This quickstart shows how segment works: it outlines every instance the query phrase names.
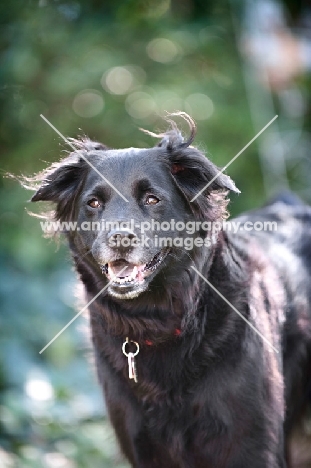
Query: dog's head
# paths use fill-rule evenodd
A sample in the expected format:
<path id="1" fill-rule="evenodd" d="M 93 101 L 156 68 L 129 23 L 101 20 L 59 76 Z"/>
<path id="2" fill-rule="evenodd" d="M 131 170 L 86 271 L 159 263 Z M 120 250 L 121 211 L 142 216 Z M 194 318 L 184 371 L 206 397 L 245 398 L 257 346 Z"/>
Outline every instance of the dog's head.
<path id="1" fill-rule="evenodd" d="M 148 149 L 133 148 L 114 150 L 88 140 L 73 141 L 78 149 L 59 163 L 50 167 L 41 177 L 41 184 L 32 198 L 32 202 L 47 201 L 55 203 L 55 221 L 77 223 L 72 231 L 64 224 L 60 228 L 66 232 L 76 256 L 84 255 L 99 274 L 104 274 L 109 282 L 108 293 L 117 299 L 133 299 L 154 286 L 160 289 L 162 279 L 179 273 L 176 266 L 183 259 L 185 266 L 189 265 L 196 251 L 205 258 L 211 249 L 211 230 L 202 228 L 202 223 L 220 221 L 225 217 L 228 190 L 239 192 L 232 180 L 195 148 L 190 146 L 195 136 L 195 125 L 189 117 L 182 114 L 189 123 L 191 130 L 191 137 L 185 142 L 174 122 L 170 131 L 161 135 L 161 142 L 155 147 Z"/>

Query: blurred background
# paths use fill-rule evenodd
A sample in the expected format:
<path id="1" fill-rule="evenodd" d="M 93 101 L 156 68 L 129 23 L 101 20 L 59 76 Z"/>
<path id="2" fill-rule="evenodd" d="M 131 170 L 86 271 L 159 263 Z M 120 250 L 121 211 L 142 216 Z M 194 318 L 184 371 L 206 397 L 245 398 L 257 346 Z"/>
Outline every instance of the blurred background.
<path id="1" fill-rule="evenodd" d="M 231 199 L 230 211 L 233 215 L 258 206 L 275 194 L 287 189 L 293 190 L 307 202 L 311 202 L 310 112 L 311 10 L 307 1 L 177 0 L 25 0 L 0 3 L 1 118 L 0 122 L 1 172 L 30 175 L 63 156 L 66 144 L 39 116 L 43 113 L 64 135 L 74 137 L 83 133 L 114 148 L 153 146 L 154 140 L 139 131 L 139 126 L 155 132 L 163 130 L 165 112 L 184 110 L 196 120 L 198 127 L 196 143 L 217 165 L 224 166 L 278 113 L 278 119 L 226 170 L 243 193 Z M 127 467 L 119 454 L 112 431 L 105 417 L 104 403 L 95 377 L 87 334 L 87 315 L 81 316 L 40 356 L 39 351 L 77 312 L 77 284 L 66 247 L 43 238 L 38 219 L 29 216 L 27 210 L 36 210 L 27 202 L 32 194 L 20 188 L 16 181 L 0 177 L 0 305 L 0 463 L 0 467 L 63 468 Z"/>

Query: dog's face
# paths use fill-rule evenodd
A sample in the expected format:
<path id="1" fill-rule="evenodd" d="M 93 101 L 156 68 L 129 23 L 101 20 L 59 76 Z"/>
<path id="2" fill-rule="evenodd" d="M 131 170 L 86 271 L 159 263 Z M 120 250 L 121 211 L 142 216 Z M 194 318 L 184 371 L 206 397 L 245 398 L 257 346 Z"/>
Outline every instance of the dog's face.
<path id="1" fill-rule="evenodd" d="M 166 277 L 174 274 L 174 267 L 182 258 L 185 264 L 191 263 L 192 253 L 196 248 L 194 239 L 200 237 L 204 239 L 207 235 L 196 222 L 206 219 L 213 221 L 221 219 L 225 208 L 225 193 L 229 190 L 238 191 L 229 177 L 219 173 L 219 169 L 194 148 L 186 147 L 181 142 L 174 147 L 168 137 L 159 146 L 149 149 L 138 149 L 110 150 L 87 141 L 82 154 L 78 152 L 72 154 L 58 165 L 51 168 L 46 176 L 45 181 L 33 197 L 31 201 L 46 200 L 56 202 L 56 218 L 62 221 L 77 221 L 76 230 L 67 233 L 78 254 L 83 255 L 91 255 L 91 260 L 100 274 L 104 274 L 109 282 L 108 293 L 118 299 L 134 299 L 154 285 L 159 288 Z M 192 198 L 211 181 L 213 181 L 205 192 L 192 202 Z M 192 229 L 180 229 L 184 225 Z M 218 174 L 217 179 L 212 180 Z"/>
<path id="2" fill-rule="evenodd" d="M 93 170 L 89 171 L 79 200 L 78 221 L 79 226 L 88 221 L 90 226 L 101 228 L 78 233 L 84 245 L 91 250 L 94 258 L 111 283 L 107 292 L 116 297 L 129 299 L 137 296 L 148 288 L 149 284 L 165 265 L 165 260 L 172 248 L 168 245 L 163 245 L 161 225 L 169 228 L 164 232 L 167 239 L 174 239 L 178 235 L 185 236 L 185 232 L 177 233 L 171 226 L 171 220 L 180 221 L 190 220 L 193 216 L 182 193 L 172 181 L 171 175 L 161 157 L 161 149 L 156 148 L 149 150 L 139 149 L 117 150 L 108 150 L 92 158 L 93 164 L 106 180 Z M 115 187 L 123 197 L 114 189 Z"/>

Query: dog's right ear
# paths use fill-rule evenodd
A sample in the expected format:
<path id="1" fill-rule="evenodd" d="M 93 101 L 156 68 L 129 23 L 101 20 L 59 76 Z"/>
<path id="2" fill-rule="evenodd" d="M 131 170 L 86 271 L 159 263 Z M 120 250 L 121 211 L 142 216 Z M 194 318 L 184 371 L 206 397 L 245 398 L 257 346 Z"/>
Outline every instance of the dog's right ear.
<path id="1" fill-rule="evenodd" d="M 77 188 L 81 173 L 81 165 L 77 164 L 66 164 L 65 161 L 55 165 L 53 165 L 45 171 L 44 175 L 42 178 L 41 185 L 31 199 L 32 202 L 43 201 L 48 201 L 57 203 L 63 199 L 69 199 L 71 195 Z"/>
<path id="2" fill-rule="evenodd" d="M 85 179 L 90 167 L 86 160 L 88 153 L 109 149 L 101 143 L 91 140 L 86 137 L 78 139 L 69 138 L 70 143 L 78 150 L 73 152 L 67 157 L 58 163 L 53 164 L 43 172 L 30 179 L 24 178 L 23 185 L 28 188 L 36 186 L 36 192 L 31 199 L 32 202 L 43 201 L 54 202 L 56 205 L 55 215 L 57 219 L 67 220 L 72 218 L 74 211 L 75 201 L 82 189 Z M 29 187 L 29 181 L 31 186 Z M 38 189 L 38 183 L 40 184 Z"/>
<path id="3" fill-rule="evenodd" d="M 52 202 L 56 204 L 55 215 L 56 219 L 68 220 L 73 218 L 75 201 L 81 191 L 88 169 L 87 163 L 82 159 L 73 154 L 60 162 L 51 166 L 46 170 L 32 179 L 32 182 L 40 183 L 41 184 L 31 199 L 32 202 L 43 201 Z"/>

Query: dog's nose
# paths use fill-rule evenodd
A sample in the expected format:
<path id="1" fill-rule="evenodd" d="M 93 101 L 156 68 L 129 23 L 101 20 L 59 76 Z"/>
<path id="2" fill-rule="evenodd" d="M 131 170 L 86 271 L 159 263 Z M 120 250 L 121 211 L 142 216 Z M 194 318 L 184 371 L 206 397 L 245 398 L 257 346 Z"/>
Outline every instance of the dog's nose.
<path id="1" fill-rule="evenodd" d="M 109 232 L 107 236 L 108 242 L 108 243 L 111 247 L 126 248 L 133 246 L 134 246 L 135 242 L 136 242 L 137 238 L 136 234 L 132 231 L 127 229 L 114 229 Z"/>

